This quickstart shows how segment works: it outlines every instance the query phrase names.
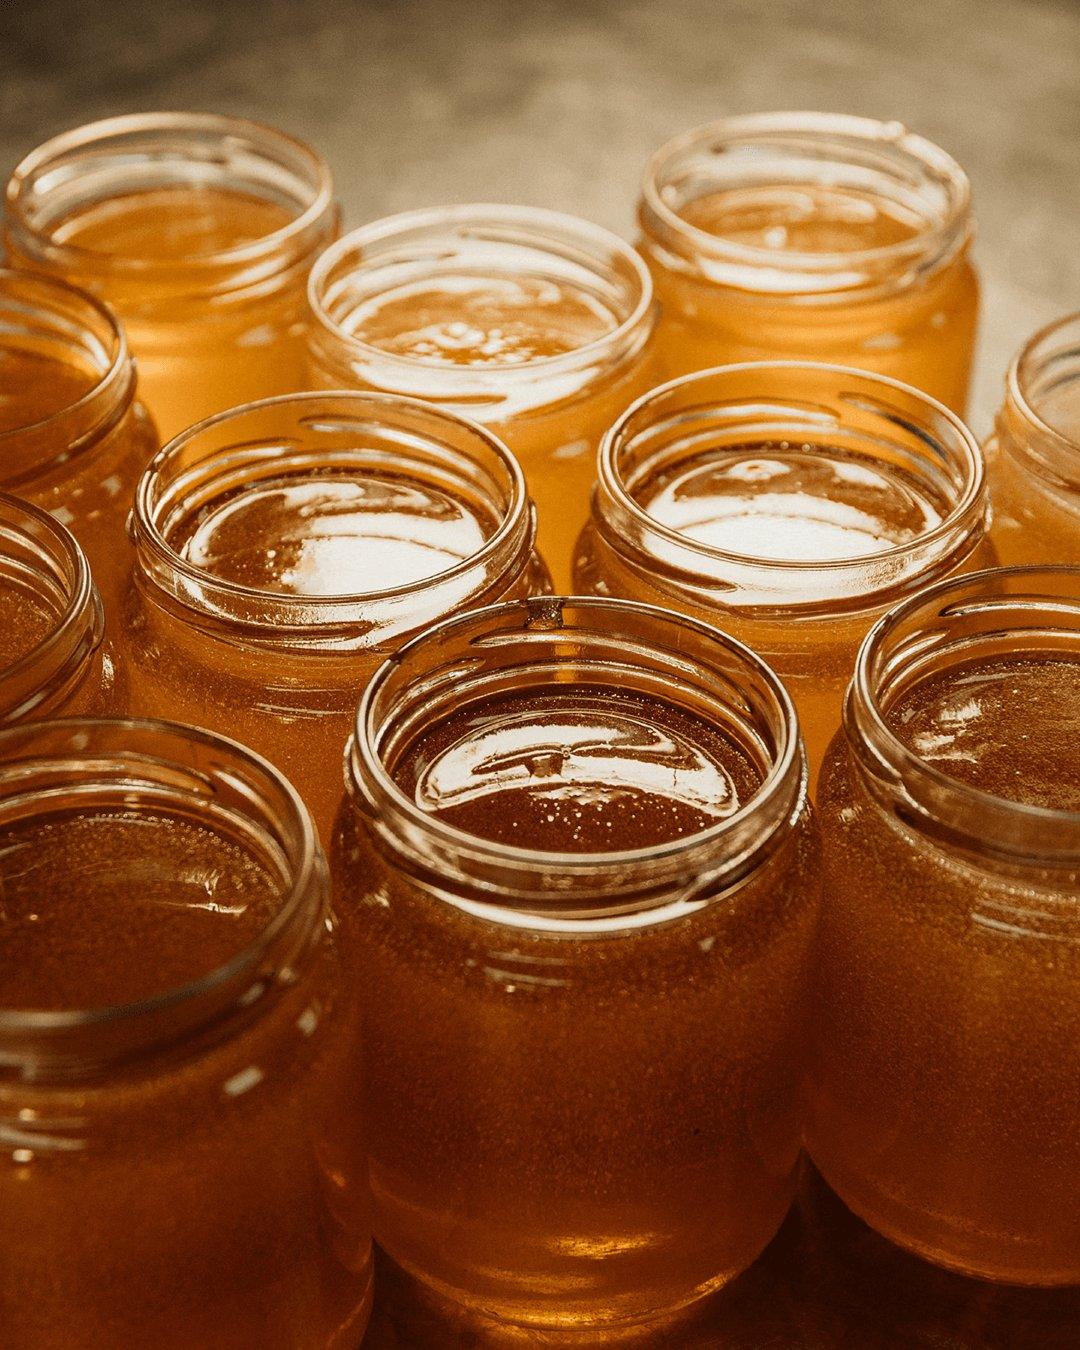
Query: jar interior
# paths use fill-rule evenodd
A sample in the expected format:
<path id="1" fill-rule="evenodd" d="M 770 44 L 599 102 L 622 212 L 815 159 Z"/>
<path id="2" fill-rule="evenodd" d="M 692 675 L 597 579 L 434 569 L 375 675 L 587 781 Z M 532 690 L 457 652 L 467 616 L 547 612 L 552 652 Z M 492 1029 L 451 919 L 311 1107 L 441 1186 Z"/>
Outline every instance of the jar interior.
<path id="1" fill-rule="evenodd" d="M 1032 451 L 1056 477 L 1067 482 L 1080 482 L 1080 315 L 1073 315 L 1055 323 L 1034 338 L 1018 357 L 1009 380 L 1017 414 L 1028 419 L 1028 425 L 1019 428 L 1019 437 L 1024 449 Z"/>

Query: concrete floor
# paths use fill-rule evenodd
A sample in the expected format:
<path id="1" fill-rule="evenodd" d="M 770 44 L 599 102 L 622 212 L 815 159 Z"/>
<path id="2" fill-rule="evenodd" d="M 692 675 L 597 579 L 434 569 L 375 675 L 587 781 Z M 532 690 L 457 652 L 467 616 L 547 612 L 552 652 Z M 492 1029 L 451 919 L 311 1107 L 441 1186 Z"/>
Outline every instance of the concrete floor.
<path id="1" fill-rule="evenodd" d="M 1035 328 L 1080 304 L 1080 4 L 1064 0 L 903 0 L 895 5 L 827 0 L 475 0 L 386 0 L 365 4 L 339 0 L 154 0 L 137 6 L 70 0 L 34 5 L 8 0 L 0 11 L 0 173 L 43 138 L 71 125 L 122 111 L 162 108 L 219 110 L 276 122 L 320 147 L 333 165 L 348 224 L 416 206 L 477 199 L 552 205 L 631 234 L 639 174 L 649 152 L 677 131 L 728 113 L 779 108 L 847 111 L 903 121 L 953 152 L 974 182 L 985 305 L 972 420 L 980 435 L 989 428 L 1008 358 Z M 777 1245 L 718 1305 L 706 1324 L 664 1344 L 746 1350 L 909 1350 L 915 1348 L 1054 1350 L 1079 1343 L 1080 1309 L 1073 1295 L 1016 1295 L 942 1275 L 905 1258 L 836 1213 L 822 1230 L 820 1205 L 792 1217 Z M 370 1343 L 378 1349 L 493 1345 L 482 1330 L 421 1310 L 403 1280 L 387 1273 Z"/>

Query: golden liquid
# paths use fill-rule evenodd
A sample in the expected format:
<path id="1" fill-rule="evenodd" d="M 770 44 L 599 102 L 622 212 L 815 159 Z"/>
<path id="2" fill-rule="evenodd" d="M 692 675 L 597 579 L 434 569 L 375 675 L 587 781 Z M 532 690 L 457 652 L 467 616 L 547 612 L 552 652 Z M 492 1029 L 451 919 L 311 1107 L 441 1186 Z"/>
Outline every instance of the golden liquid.
<path id="1" fill-rule="evenodd" d="M 0 561 L 0 679 L 4 672 L 30 654 L 56 627 L 58 621 L 54 609 L 32 590 L 5 574 Z"/>
<path id="2" fill-rule="evenodd" d="M 356 1137 L 355 1076 L 336 999 L 336 968 L 329 954 L 227 1038 L 150 1066 L 136 1059 L 126 1075 L 48 1086 L 8 1078 L 0 1087 L 0 1346 L 5 1350 L 105 1345 L 121 1350 L 186 1350 L 194 1344 L 240 1350 L 262 1343 L 325 1350 L 340 1329 L 359 1341 L 370 1301 L 363 1163 Z M 0 1006 L 73 1010 L 153 996 L 205 975 L 240 952 L 281 905 L 281 886 L 254 855 L 205 827 L 165 813 L 90 809 L 17 821 L 0 829 L 0 865 L 5 921 L 0 927 Z"/>
<path id="3" fill-rule="evenodd" d="M 439 368 L 464 366 L 492 370 L 491 397 L 442 401 L 452 410 L 484 423 L 512 449 L 525 471 L 528 489 L 538 511 L 538 546 L 559 591 L 569 590 L 572 547 L 586 520 L 599 439 L 623 409 L 653 383 L 650 364 L 640 357 L 627 368 L 603 369 L 575 376 L 552 371 L 548 395 L 526 411 L 501 413 L 500 374 L 512 376 L 514 367 L 532 378 L 531 364 L 570 353 L 603 338 L 618 328 L 618 317 L 595 295 L 570 284 L 525 276 L 476 275 L 463 271 L 408 283 L 378 294 L 354 308 L 341 325 L 348 334 L 391 355 L 416 361 L 406 381 L 395 377 L 394 387 L 418 397 L 438 398 L 445 385 Z M 316 368 L 312 376 L 324 389 L 341 387 L 342 377 Z"/>
<path id="4" fill-rule="evenodd" d="M 807 1006 L 807 960 L 814 907 L 809 841 L 804 827 L 732 896 L 678 920 L 604 933 L 602 923 L 505 925 L 433 898 L 371 851 L 356 817 L 344 810 L 335 864 L 344 938 L 349 942 L 368 1035 L 367 1079 L 377 1237 L 396 1260 L 442 1294 L 516 1323 L 586 1329 L 660 1315 L 693 1301 L 749 1264 L 778 1226 L 793 1194 L 799 1135 L 798 1081 Z M 405 747 L 391 770 L 404 791 L 443 820 L 497 841 L 584 854 L 675 840 L 731 814 L 760 784 L 759 768 L 719 728 L 690 713 L 641 694 L 570 684 L 504 695 L 467 706 Z"/>
<path id="5" fill-rule="evenodd" d="M 820 952 L 822 979 L 810 1148 L 815 1161 L 848 1205 L 886 1236 L 944 1265 L 1001 1280 L 1033 1284 L 1080 1283 L 1080 1086 L 1075 1069 L 1080 1059 L 1080 873 L 1063 868 L 1020 867 L 961 851 L 890 816 L 867 795 L 839 738 L 823 773 L 819 800 L 825 840 L 826 905 Z M 1032 806 L 1080 811 L 1080 661 L 1028 653 L 967 663 L 927 679 L 902 695 L 887 713 L 891 728 L 916 754 L 950 776 L 988 793 Z"/>
<path id="6" fill-rule="evenodd" d="M 88 251 L 84 271 L 64 272 L 65 279 L 96 292 L 120 316 L 138 366 L 140 395 L 153 415 L 163 442 L 205 417 L 250 400 L 304 389 L 305 276 L 297 273 L 244 289 L 237 280 L 221 295 L 211 295 L 177 293 L 176 278 L 163 284 L 160 268 L 174 261 L 179 269 L 212 255 L 263 240 L 288 225 L 296 215 L 277 203 L 246 193 L 214 187 L 185 186 L 139 191 L 88 204 L 54 226 L 50 235 L 57 242 Z M 113 260 L 157 265 L 145 279 L 134 273 L 115 279 L 107 270 Z"/>
<path id="7" fill-rule="evenodd" d="M 0 345 L 0 434 L 19 430 L 52 417 L 70 407 L 93 389 L 100 379 L 99 372 L 71 361 L 61 360 L 47 354 L 22 349 L 18 347 Z"/>
<path id="8" fill-rule="evenodd" d="M 237 622 L 231 632 L 209 633 L 163 608 L 147 585 L 131 586 L 124 609 L 133 706 L 141 712 L 205 726 L 240 740 L 273 761 L 299 790 L 326 839 L 341 799 L 343 753 L 364 683 L 380 662 L 429 616 L 421 594 L 426 582 L 476 554 L 500 522 L 479 505 L 421 480 L 371 472 L 360 474 L 289 475 L 259 481 L 202 509 L 199 514 L 176 528 L 173 547 L 206 575 L 268 593 L 298 597 L 348 596 L 402 588 L 401 596 L 390 604 L 386 639 L 349 651 L 339 639 L 312 637 L 307 650 L 275 644 L 274 633 L 258 635 Z M 506 599 L 529 591 L 532 577 L 515 575 L 507 581 Z M 476 577 L 460 580 L 460 604 L 466 607 L 475 592 Z M 318 613 L 297 607 L 296 623 L 317 624 Z M 366 631 L 362 616 L 346 639 L 358 644 Z"/>
<path id="9" fill-rule="evenodd" d="M 722 604 L 723 588 L 717 583 L 715 604 L 687 596 L 665 581 L 665 565 L 686 567 L 674 546 L 666 556 L 663 541 L 654 542 L 655 565 L 647 576 L 629 567 L 589 529 L 580 541 L 574 588 L 581 594 L 606 594 L 671 607 L 715 625 L 747 644 L 779 673 L 794 701 L 814 777 L 841 719 L 843 700 L 861 640 L 880 614 L 881 606 L 830 615 L 820 602 L 826 580 L 816 566 L 860 557 L 873 558 L 926 534 L 942 521 L 942 508 L 918 482 L 876 459 L 825 445 L 784 443 L 710 447 L 634 485 L 633 499 L 656 521 L 699 544 L 761 562 L 796 563 L 806 568 L 805 577 L 784 573 L 784 604 L 818 605 L 818 616 L 766 616 L 759 607 Z M 703 559 L 698 574 L 707 590 L 708 563 Z M 717 576 L 729 575 L 731 568 L 720 563 Z"/>
<path id="10" fill-rule="evenodd" d="M 924 280 L 911 281 L 895 292 L 874 299 L 834 292 L 827 300 L 784 294 L 780 282 L 757 265 L 747 269 L 747 291 L 681 275 L 653 256 L 647 239 L 641 247 L 650 263 L 662 310 L 656 344 L 667 377 L 734 362 L 771 359 L 808 359 L 851 366 L 897 378 L 929 393 L 962 414 L 966 406 L 978 303 L 977 279 L 965 252 Z M 678 212 L 687 223 L 719 238 L 776 254 L 778 272 L 785 268 L 785 254 L 850 254 L 904 243 L 921 233 L 920 224 L 882 197 L 834 187 L 767 185 L 714 192 L 687 203 Z"/>

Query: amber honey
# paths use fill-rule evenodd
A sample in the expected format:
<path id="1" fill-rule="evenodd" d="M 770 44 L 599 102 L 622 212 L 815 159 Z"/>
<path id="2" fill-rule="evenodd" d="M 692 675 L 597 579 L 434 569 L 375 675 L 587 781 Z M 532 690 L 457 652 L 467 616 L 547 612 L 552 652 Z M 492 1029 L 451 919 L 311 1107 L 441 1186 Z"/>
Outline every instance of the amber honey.
<path id="1" fill-rule="evenodd" d="M 305 387 L 304 288 L 313 258 L 337 233 L 337 215 L 328 168 L 314 152 L 278 131 L 238 119 L 200 115 L 145 114 L 95 123 L 44 143 L 17 167 L 7 191 L 7 241 L 11 256 L 25 266 L 46 271 L 94 292 L 113 307 L 124 323 L 139 368 L 140 388 L 165 439 L 204 417 L 248 401 Z"/>
<path id="2" fill-rule="evenodd" d="M 843 116 L 780 113 L 730 119 L 692 131 L 663 147 L 648 164 L 640 207 L 641 247 L 653 273 L 662 315 L 657 334 L 657 351 L 667 377 L 749 359 L 814 359 L 880 373 L 920 388 L 962 414 L 966 405 L 978 308 L 978 283 L 969 255 L 971 230 L 969 185 L 961 168 L 938 148 L 894 124 Z"/>
<path id="3" fill-rule="evenodd" d="M 1080 1278 L 1080 1093 L 1077 1089 L 1080 856 L 1080 568 L 987 572 L 939 586 L 902 606 L 873 630 L 860 656 L 845 729 L 830 751 L 819 794 L 824 836 L 825 894 L 813 1112 L 808 1137 L 812 1157 L 847 1204 L 880 1232 L 935 1262 L 978 1276 L 1025 1284 L 1076 1284 Z"/>
<path id="4" fill-rule="evenodd" d="M 5 916 L 0 947 L 0 1347 L 106 1345 L 120 1350 L 201 1345 L 243 1350 L 257 1343 L 322 1349 L 358 1344 L 370 1307 L 370 1251 L 364 1161 L 356 1126 L 354 1034 L 340 999 L 339 968 L 328 925 L 326 874 L 301 806 L 286 784 L 235 746 L 161 723 L 44 722 L 0 736 L 0 852 Z"/>
<path id="5" fill-rule="evenodd" d="M 367 1088 L 377 1237 L 395 1260 L 447 1297 L 512 1323 L 584 1331 L 661 1319 L 727 1281 L 754 1258 L 780 1223 L 792 1196 L 797 1164 L 809 949 L 816 905 L 814 853 L 790 705 L 772 676 L 742 649 L 711 630 L 646 607 L 541 600 L 468 614 L 413 642 L 373 678 L 361 705 L 336 856 L 338 902 L 368 1036 Z"/>
<path id="6" fill-rule="evenodd" d="M 355 394 L 290 396 L 234 410 L 175 440 L 155 459 L 139 487 L 133 526 L 137 554 L 124 609 L 125 643 L 134 708 L 231 733 L 278 765 L 299 789 L 325 836 L 340 801 L 342 753 L 365 679 L 404 637 L 472 601 L 527 594 L 550 585 L 532 550 L 534 525 L 520 470 L 502 444 L 479 428 L 411 399 Z"/>
<path id="7" fill-rule="evenodd" d="M 982 457 L 972 435 L 955 416 L 914 390 L 864 373 L 809 363 L 760 363 L 722 368 L 677 380 L 643 397 L 613 427 L 602 445 L 592 518 L 579 544 L 574 585 L 579 593 L 615 595 L 669 606 L 718 625 L 763 655 L 786 683 L 796 704 L 814 775 L 840 720 L 842 701 L 860 641 L 889 603 L 942 575 L 994 559 L 984 538 L 987 504 Z"/>
<path id="8" fill-rule="evenodd" d="M 614 235 L 571 217 L 517 207 L 468 206 L 399 215 L 352 232 L 327 251 L 311 273 L 311 380 L 320 388 L 360 387 L 426 398 L 482 422 L 502 438 L 520 460 L 539 516 L 539 548 L 559 587 L 568 587 L 571 550 L 585 519 L 599 438 L 612 420 L 651 383 L 650 340 L 654 318 L 650 277 L 640 258 Z"/>
<path id="9" fill-rule="evenodd" d="M 1007 374 L 1005 399 L 997 417 L 995 432 L 985 447 L 993 506 L 992 538 L 1002 563 L 1080 563 L 1080 395 L 1075 378 L 1078 370 L 1077 341 L 1080 334 L 1080 316 L 1069 315 L 1037 333 L 1018 355 Z"/>

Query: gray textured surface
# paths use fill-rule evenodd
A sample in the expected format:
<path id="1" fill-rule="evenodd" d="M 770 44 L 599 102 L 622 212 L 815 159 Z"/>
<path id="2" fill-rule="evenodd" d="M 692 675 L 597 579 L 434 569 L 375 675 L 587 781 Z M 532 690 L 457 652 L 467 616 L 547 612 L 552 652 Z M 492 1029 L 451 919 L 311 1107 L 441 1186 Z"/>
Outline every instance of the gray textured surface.
<path id="1" fill-rule="evenodd" d="M 945 146 L 966 166 L 974 182 L 985 305 L 972 421 L 980 434 L 989 426 L 1008 357 L 1035 328 L 1080 303 L 1080 3 L 1048 0 L 899 0 L 896 4 L 749 0 L 413 0 L 371 4 L 345 0 L 157 0 L 129 7 L 92 0 L 56 0 L 40 6 L 9 0 L 0 9 L 0 171 L 41 139 L 75 123 L 121 111 L 166 107 L 229 111 L 278 122 L 323 149 L 334 169 L 349 224 L 397 210 L 449 201 L 500 200 L 551 205 L 631 233 L 638 179 L 647 154 L 675 132 L 726 113 L 781 108 L 839 110 L 901 120 Z"/>

